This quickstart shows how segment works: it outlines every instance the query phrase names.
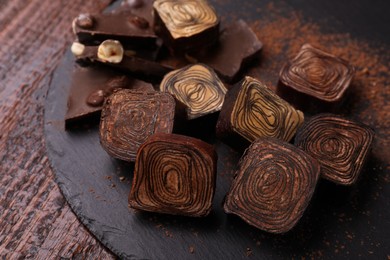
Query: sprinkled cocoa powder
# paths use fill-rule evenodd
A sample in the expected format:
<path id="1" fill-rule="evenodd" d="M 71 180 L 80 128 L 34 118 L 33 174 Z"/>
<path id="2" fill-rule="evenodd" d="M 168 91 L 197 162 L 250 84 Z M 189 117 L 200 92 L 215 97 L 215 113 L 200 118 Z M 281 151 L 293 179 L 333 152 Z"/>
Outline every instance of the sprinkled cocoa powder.
<path id="1" fill-rule="evenodd" d="M 263 51 L 258 64 L 247 73 L 264 81 L 275 91 L 279 76 L 279 72 L 285 62 L 294 57 L 304 43 L 308 43 L 344 59 L 350 62 L 356 69 L 356 73 L 346 97 L 346 101 L 338 113 L 362 122 L 372 127 L 376 133 L 376 139 L 373 150 L 376 156 L 385 162 L 390 155 L 388 149 L 374 149 L 379 144 L 389 148 L 390 142 L 388 137 L 390 133 L 390 105 L 388 101 L 390 97 L 390 90 L 388 86 L 390 82 L 389 76 L 389 63 L 390 51 L 386 46 L 371 48 L 372 43 L 354 38 L 347 34 L 324 33 L 321 27 L 314 23 L 304 21 L 300 14 L 292 11 L 290 14 L 282 13 L 271 3 L 263 11 L 273 14 L 263 19 L 257 20 L 251 23 L 251 27 L 264 45 Z"/>

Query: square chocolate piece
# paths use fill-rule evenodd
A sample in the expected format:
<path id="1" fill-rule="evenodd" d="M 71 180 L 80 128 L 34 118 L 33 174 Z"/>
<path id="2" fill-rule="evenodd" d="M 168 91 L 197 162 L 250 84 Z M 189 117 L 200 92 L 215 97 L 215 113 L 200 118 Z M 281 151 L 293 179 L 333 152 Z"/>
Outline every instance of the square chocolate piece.
<path id="1" fill-rule="evenodd" d="M 129 206 L 133 208 L 153 212 L 197 217 L 206 216 L 211 210 L 215 187 L 216 178 L 217 156 L 213 146 L 195 138 L 173 134 L 155 134 L 148 139 L 138 150 L 137 158 L 134 171 L 134 177 L 131 190 L 129 197 Z"/>
<path id="2" fill-rule="evenodd" d="M 147 138 L 155 133 L 171 133 L 173 128 L 174 115 L 175 109 L 175 102 L 173 97 L 169 93 L 155 92 L 157 91 L 148 92 L 130 91 L 132 90 L 123 89 L 113 93 L 105 102 L 102 112 L 100 126 L 100 141 L 103 147 L 112 157 L 127 161 L 135 161 L 138 148 L 142 144 L 147 140 Z"/>
<path id="3" fill-rule="evenodd" d="M 291 88 L 297 91 L 308 95 L 320 100 L 327 102 L 336 102 L 340 100 L 350 84 L 354 74 L 355 70 L 348 62 L 331 54 L 325 52 L 314 47 L 309 44 L 304 44 L 296 57 L 292 61 L 287 63 L 282 69 L 280 73 L 280 81 L 283 85 Z"/>
<path id="4" fill-rule="evenodd" d="M 156 0 L 153 5 L 155 18 L 154 27 L 156 34 L 160 36 L 168 47 L 174 52 L 183 52 L 211 45 L 218 39 L 219 31 L 219 20 L 212 6 L 205 0 Z"/>
<path id="5" fill-rule="evenodd" d="M 168 92 L 171 94 L 183 105 L 187 119 L 193 119 L 219 111 L 222 107 L 227 89 L 214 71 L 214 70 L 203 64 L 194 64 L 171 72 L 166 75 L 165 76 L 160 85 L 160 91 L 164 92 Z"/>
<path id="6" fill-rule="evenodd" d="M 232 136 L 239 135 L 251 143 L 260 137 L 274 137 L 286 141 L 290 141 L 295 134 L 298 127 L 303 123 L 304 117 L 302 112 L 295 109 L 289 104 L 274 93 L 258 80 L 247 76 L 228 91 L 216 127 L 218 137 L 224 141 L 231 143 L 237 139 Z M 241 144 L 241 139 L 236 141 Z"/>
<path id="7" fill-rule="evenodd" d="M 251 225 L 268 232 L 275 233 L 284 233 L 293 228 L 303 214 L 310 201 L 318 180 L 320 172 L 320 166 L 316 160 L 298 148 L 290 144 L 274 138 L 258 138 L 249 148 L 240 160 L 239 168 L 234 179 L 230 190 L 225 199 L 224 208 L 225 212 L 237 215 Z"/>
<path id="8" fill-rule="evenodd" d="M 374 135 L 373 131 L 367 126 L 332 114 L 320 114 L 307 121 L 298 132 L 296 137 L 295 144 L 319 161 L 321 165 L 321 176 L 338 184 L 349 185 L 355 183 L 367 157 Z"/>

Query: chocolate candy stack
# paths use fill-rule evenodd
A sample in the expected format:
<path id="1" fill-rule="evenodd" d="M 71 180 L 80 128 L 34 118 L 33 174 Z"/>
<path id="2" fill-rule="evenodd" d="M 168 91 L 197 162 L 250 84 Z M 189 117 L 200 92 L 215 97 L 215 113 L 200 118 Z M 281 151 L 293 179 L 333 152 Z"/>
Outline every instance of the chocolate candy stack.
<path id="1" fill-rule="evenodd" d="M 73 76 L 66 117 L 67 126 L 100 114 L 100 139 L 102 146 L 111 157 L 135 163 L 134 177 L 129 198 L 129 206 L 136 209 L 160 213 L 200 217 L 205 216 L 211 211 L 216 183 L 217 155 L 213 146 L 200 139 L 176 133 L 176 126 L 182 124 L 201 129 L 200 120 L 215 114 L 219 118 L 206 130 L 240 151 L 246 149 L 223 206 L 225 212 L 237 215 L 253 226 L 272 233 L 283 233 L 288 231 L 298 222 L 309 203 L 320 175 L 339 184 L 350 185 L 356 181 L 366 159 L 374 133 L 366 126 L 332 114 L 321 114 L 306 121 L 303 113 L 294 102 L 299 95 L 309 96 L 306 102 L 322 102 L 335 103 L 343 98 L 355 70 L 345 61 L 307 44 L 303 46 L 297 57 L 281 69 L 279 88 L 298 92 L 287 96 L 292 105 L 271 90 L 259 80 L 239 73 L 262 50 L 262 44 L 242 19 L 224 27 L 212 6 L 206 0 L 126 0 L 110 14 L 81 14 L 74 19 L 72 26 L 76 39 L 71 48 L 77 63 Z M 295 136 L 295 146 L 291 143 Z"/>

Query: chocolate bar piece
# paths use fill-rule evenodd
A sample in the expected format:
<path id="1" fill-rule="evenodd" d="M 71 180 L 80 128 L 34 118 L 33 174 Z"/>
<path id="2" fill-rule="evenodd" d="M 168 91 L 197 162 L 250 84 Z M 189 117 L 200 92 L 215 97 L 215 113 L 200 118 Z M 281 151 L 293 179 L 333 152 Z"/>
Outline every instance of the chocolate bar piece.
<path id="1" fill-rule="evenodd" d="M 332 114 L 320 114 L 307 121 L 298 132 L 295 140 L 295 144 L 319 161 L 321 165 L 321 176 L 338 184 L 349 185 L 355 183 L 367 158 L 374 135 L 373 131 L 367 126 Z"/>
<path id="2" fill-rule="evenodd" d="M 225 199 L 224 206 L 225 212 L 237 215 L 251 225 L 262 230 L 273 233 L 284 233 L 292 229 L 301 217 L 308 205 L 316 186 L 320 172 L 320 167 L 317 161 L 303 151 L 290 144 L 274 138 L 260 138 L 253 143 L 242 157 L 232 185 Z"/>
<path id="3" fill-rule="evenodd" d="M 88 64 L 96 62 L 104 64 L 121 70 L 125 72 L 129 72 L 138 75 L 155 77 L 161 79 L 164 75 L 172 70 L 172 68 L 147 59 L 136 56 L 136 52 L 132 50 L 125 50 L 123 46 L 119 41 L 113 40 L 106 40 L 98 46 L 86 46 L 80 43 L 75 42 L 72 46 L 72 51 L 76 58 L 76 61 L 82 64 Z"/>
<path id="4" fill-rule="evenodd" d="M 65 122 L 67 127 L 76 122 L 90 118 L 100 118 L 100 112 L 103 106 L 104 99 L 112 93 L 114 89 L 121 88 L 127 88 L 135 90 L 153 91 L 153 86 L 150 84 L 130 77 L 111 69 L 100 66 L 82 67 L 77 66 L 72 75 L 71 83 L 68 100 L 68 108 L 65 117 Z"/>
<path id="5" fill-rule="evenodd" d="M 231 145 L 239 148 L 245 143 L 252 142 L 260 137 L 274 137 L 286 141 L 290 141 L 295 134 L 298 127 L 303 123 L 304 117 L 302 112 L 294 108 L 274 93 L 258 80 L 247 76 L 240 82 L 235 85 L 228 92 L 217 123 L 216 130 L 217 137 Z M 243 139 L 248 140 L 243 142 Z"/>
<path id="6" fill-rule="evenodd" d="M 320 101 L 327 105 L 336 104 L 340 102 L 350 83 L 353 77 L 355 70 L 348 62 L 331 54 L 327 53 L 308 44 L 304 44 L 297 56 L 283 67 L 280 73 L 280 77 L 279 88 L 283 89 L 284 88 L 289 88 L 295 91 L 295 95 L 302 93 L 304 94 L 302 98 L 296 101 L 298 107 L 301 103 L 316 102 Z M 294 96 L 287 92 L 285 96 L 294 97 Z M 309 96 L 312 100 L 308 99 Z"/>
<path id="7" fill-rule="evenodd" d="M 187 119 L 193 119 L 219 111 L 221 109 L 227 90 L 214 71 L 206 65 L 200 64 L 185 66 L 184 68 L 170 72 L 165 76 L 160 85 L 160 91 L 171 93 L 178 101 L 184 105 L 184 107 Z"/>
<path id="8" fill-rule="evenodd" d="M 152 48 L 156 47 L 156 42 L 157 38 L 149 21 L 142 17 L 129 13 L 103 14 L 90 14 L 81 14 L 73 20 L 72 26 L 74 34 L 77 36 L 79 42 L 88 45 L 94 45 L 99 44 L 105 40 L 110 39 L 117 40 L 126 46 L 136 46 L 144 48 Z"/>
<path id="9" fill-rule="evenodd" d="M 238 20 L 223 30 L 216 45 L 210 49 L 195 56 L 197 60 L 208 65 L 214 69 L 221 77 L 227 81 L 232 81 L 243 66 L 247 64 L 260 53 L 263 45 L 258 39 L 256 35 L 246 23 L 242 20 Z"/>
<path id="10" fill-rule="evenodd" d="M 195 138 L 173 134 L 156 134 L 151 137 L 139 148 L 135 165 L 133 182 L 129 197 L 129 206 L 133 208 L 152 212 L 199 217 L 208 215 L 211 210 L 213 197 L 215 190 L 217 159 L 217 155 L 213 146 Z"/>
<path id="11" fill-rule="evenodd" d="M 171 133 L 173 127 L 175 107 L 175 102 L 173 97 L 169 94 L 155 91 L 149 92 L 142 92 L 123 89 L 115 92 L 106 100 L 102 112 L 100 124 L 100 142 L 108 154 L 115 158 L 127 161 L 135 161 L 138 147 L 145 142 L 147 138 L 155 133 Z"/>
<path id="12" fill-rule="evenodd" d="M 154 29 L 157 35 L 161 37 L 166 45 L 170 48 L 172 52 L 178 53 L 182 52 L 183 53 L 190 50 L 200 49 L 213 44 L 217 41 L 219 33 L 219 19 L 214 10 L 207 1 L 203 0 L 156 0 L 153 5 L 154 9 Z"/>

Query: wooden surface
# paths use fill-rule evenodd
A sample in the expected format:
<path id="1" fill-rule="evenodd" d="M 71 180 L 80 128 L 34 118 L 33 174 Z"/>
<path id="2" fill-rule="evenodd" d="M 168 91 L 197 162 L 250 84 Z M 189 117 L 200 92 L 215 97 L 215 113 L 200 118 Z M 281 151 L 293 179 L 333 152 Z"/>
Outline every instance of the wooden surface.
<path id="1" fill-rule="evenodd" d="M 69 1 L 35 0 L 0 0 L 0 194 L 0 255 L 3 259 L 32 258 L 36 259 L 73 258 L 107 259 L 114 258 L 84 227 L 78 220 L 65 201 L 56 183 L 45 152 L 43 132 L 43 120 L 45 96 L 49 85 L 51 73 L 60 60 L 73 38 L 70 26 L 73 17 L 85 10 L 101 11 L 110 0 L 75 0 Z"/>

